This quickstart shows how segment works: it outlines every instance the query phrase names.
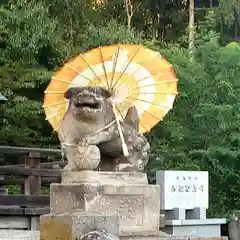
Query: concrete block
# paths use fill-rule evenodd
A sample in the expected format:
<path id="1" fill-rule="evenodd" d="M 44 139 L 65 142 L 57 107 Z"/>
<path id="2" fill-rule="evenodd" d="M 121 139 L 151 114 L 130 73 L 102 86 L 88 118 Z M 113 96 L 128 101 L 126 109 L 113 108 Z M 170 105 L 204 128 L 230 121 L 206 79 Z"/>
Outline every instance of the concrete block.
<path id="1" fill-rule="evenodd" d="M 165 215 L 160 213 L 160 222 L 159 227 L 161 228 L 165 226 Z"/>
<path id="2" fill-rule="evenodd" d="M 169 220 L 184 220 L 186 217 L 186 210 L 181 208 L 174 208 L 173 210 L 169 210 L 165 212 L 166 219 Z"/>
<path id="3" fill-rule="evenodd" d="M 31 230 L 39 230 L 40 228 L 40 220 L 39 216 L 32 216 L 30 222 L 31 220 L 30 226 L 31 224 Z"/>
<path id="4" fill-rule="evenodd" d="M 191 210 L 186 210 L 186 219 L 206 219 L 206 208 L 195 208 Z"/>
<path id="5" fill-rule="evenodd" d="M 170 234 L 176 236 L 190 236 L 207 237 L 217 237 L 221 236 L 221 232 L 220 225 L 212 225 L 214 226 L 207 225 L 195 226 L 192 225 L 188 226 L 166 226 L 164 230 L 167 234 Z"/>
<path id="6" fill-rule="evenodd" d="M 166 220 L 165 223 L 165 227 L 160 229 L 163 231 L 167 233 L 168 234 L 176 236 L 187 236 L 206 237 L 221 237 L 221 224 L 225 224 L 226 223 L 226 219 L 199 219 L 201 220 L 193 219 L 187 219 L 185 220 Z"/>

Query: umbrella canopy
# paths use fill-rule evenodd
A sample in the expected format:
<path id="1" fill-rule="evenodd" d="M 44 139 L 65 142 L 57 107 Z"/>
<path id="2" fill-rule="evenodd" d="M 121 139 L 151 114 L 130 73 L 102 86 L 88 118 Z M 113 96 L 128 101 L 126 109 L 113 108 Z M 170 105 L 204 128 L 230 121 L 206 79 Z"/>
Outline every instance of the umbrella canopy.
<path id="1" fill-rule="evenodd" d="M 100 86 L 110 91 L 113 96 L 113 100 L 115 104 L 117 117 L 121 120 L 123 120 L 130 106 L 134 105 L 137 109 L 140 120 L 139 131 L 142 133 L 149 131 L 172 109 L 174 100 L 177 93 L 177 79 L 172 68 L 172 65 L 165 60 L 160 53 L 151 50 L 140 45 L 119 44 L 96 48 L 83 54 L 79 55 L 67 63 L 58 71 L 54 74 L 50 83 L 45 91 L 44 103 L 44 107 L 46 118 L 50 123 L 55 131 L 57 131 L 68 105 L 68 101 L 64 97 L 64 93 L 68 88 L 76 86 Z"/>

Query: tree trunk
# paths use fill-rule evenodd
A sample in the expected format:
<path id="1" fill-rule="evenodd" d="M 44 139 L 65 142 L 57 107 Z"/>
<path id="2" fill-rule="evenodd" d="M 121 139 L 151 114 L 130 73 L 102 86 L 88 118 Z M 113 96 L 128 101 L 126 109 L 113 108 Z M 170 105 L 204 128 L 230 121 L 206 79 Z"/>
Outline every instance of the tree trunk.
<path id="1" fill-rule="evenodd" d="M 127 26 L 129 31 L 131 28 L 131 22 L 133 15 L 134 11 L 133 10 L 133 6 L 131 0 L 125 0 L 125 5 L 127 17 Z"/>
<path id="2" fill-rule="evenodd" d="M 131 16 L 128 16 L 127 19 L 127 26 L 128 30 L 131 30 Z"/>
<path id="3" fill-rule="evenodd" d="M 194 18 L 195 18 L 194 14 L 195 16 L 194 9 L 195 11 L 194 6 L 194 0 L 189 0 L 189 52 L 191 56 L 193 54 L 194 46 L 194 40 L 195 36 L 194 29 L 194 20 L 195 22 Z"/>
<path id="4" fill-rule="evenodd" d="M 157 5 L 156 7 L 157 2 L 156 0 L 152 0 L 152 40 L 155 41 L 157 37 L 157 8 L 156 10 Z"/>
<path id="5" fill-rule="evenodd" d="M 235 15 L 234 30 L 234 40 L 238 38 L 239 34 L 239 23 L 238 25 L 239 21 L 239 15 L 236 11 Z"/>
<path id="6" fill-rule="evenodd" d="M 211 9 L 213 6 L 213 0 L 210 0 L 209 5 Z"/>

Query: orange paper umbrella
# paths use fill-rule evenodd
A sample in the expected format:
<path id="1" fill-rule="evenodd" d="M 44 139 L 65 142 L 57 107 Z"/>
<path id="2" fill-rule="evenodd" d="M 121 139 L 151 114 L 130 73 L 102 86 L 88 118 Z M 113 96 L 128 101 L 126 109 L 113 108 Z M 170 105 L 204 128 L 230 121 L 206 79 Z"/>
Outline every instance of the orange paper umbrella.
<path id="1" fill-rule="evenodd" d="M 55 131 L 57 131 L 68 105 L 68 101 L 64 97 L 64 93 L 69 87 L 78 86 L 100 86 L 110 91 L 113 96 L 114 107 L 119 120 L 123 120 L 129 107 L 134 105 L 137 109 L 140 120 L 139 131 L 143 133 L 151 130 L 168 112 L 172 108 L 175 97 L 177 93 L 177 80 L 170 63 L 165 60 L 160 53 L 155 52 L 140 45 L 119 44 L 104 47 L 100 47 L 79 55 L 69 62 L 64 65 L 61 69 L 54 74 L 50 83 L 45 91 L 44 106 L 46 118 L 50 123 Z"/>

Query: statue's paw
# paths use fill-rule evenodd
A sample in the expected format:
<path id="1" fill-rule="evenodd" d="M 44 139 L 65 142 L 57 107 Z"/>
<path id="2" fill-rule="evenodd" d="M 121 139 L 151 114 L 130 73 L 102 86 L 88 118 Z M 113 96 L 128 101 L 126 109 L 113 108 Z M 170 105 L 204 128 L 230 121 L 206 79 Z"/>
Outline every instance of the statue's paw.
<path id="1" fill-rule="evenodd" d="M 144 169 L 145 165 L 144 165 L 143 161 L 140 161 L 138 164 L 137 169 L 138 167 L 139 171 L 142 171 L 140 172 L 144 171 Z"/>
<path id="2" fill-rule="evenodd" d="M 148 154 L 146 158 L 142 156 L 141 152 L 136 152 L 138 151 L 134 152 L 127 158 L 126 157 L 127 162 L 133 166 L 134 166 L 135 170 L 139 172 L 143 172 L 146 165 L 147 165 L 148 159 Z"/>
<path id="3" fill-rule="evenodd" d="M 115 171 L 124 172 L 136 172 L 139 170 L 132 164 L 128 163 L 126 164 L 123 163 L 119 164 L 116 166 Z"/>
<path id="4" fill-rule="evenodd" d="M 62 169 L 65 171 L 72 171 L 76 170 L 75 167 L 71 166 L 73 165 L 69 163 Z"/>
<path id="5" fill-rule="evenodd" d="M 149 154 L 150 152 L 150 144 L 147 142 L 143 145 L 142 149 L 142 153 L 145 154 Z"/>
<path id="6" fill-rule="evenodd" d="M 84 147 L 89 146 L 90 145 L 88 140 L 85 136 L 79 143 L 78 141 L 78 145 Z"/>
<path id="7" fill-rule="evenodd" d="M 88 146 L 79 145 L 77 149 L 77 153 L 75 158 L 74 159 L 74 163 L 77 170 L 91 170 L 96 169 L 100 162 L 100 152 L 97 146 L 93 145 L 86 145 Z"/>
<path id="8" fill-rule="evenodd" d="M 148 142 L 142 149 L 142 153 L 141 151 L 142 156 L 142 160 L 145 165 L 147 165 L 147 164 L 149 160 L 150 150 L 150 146 Z"/>
<path id="9" fill-rule="evenodd" d="M 98 144 L 98 140 L 96 136 L 94 135 L 87 135 L 89 136 L 85 136 L 82 141 L 82 145 L 84 146 L 93 145 L 97 145 Z"/>

